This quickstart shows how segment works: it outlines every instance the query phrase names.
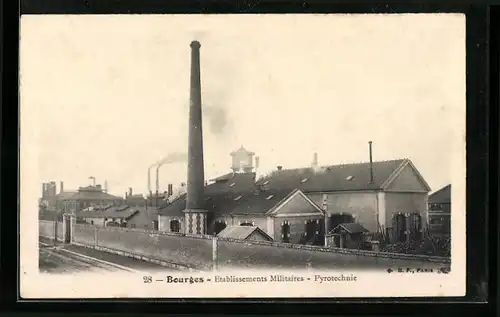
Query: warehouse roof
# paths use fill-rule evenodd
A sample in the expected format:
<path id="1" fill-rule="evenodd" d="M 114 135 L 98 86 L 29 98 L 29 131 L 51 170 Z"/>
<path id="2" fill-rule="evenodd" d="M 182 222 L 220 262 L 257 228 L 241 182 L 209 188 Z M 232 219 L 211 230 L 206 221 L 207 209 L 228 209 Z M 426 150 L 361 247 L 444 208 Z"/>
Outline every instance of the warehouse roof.
<path id="1" fill-rule="evenodd" d="M 217 235 L 218 237 L 223 238 L 237 239 L 244 240 L 248 238 L 249 236 L 255 232 L 257 232 L 261 235 L 265 237 L 267 240 L 272 241 L 273 239 L 261 229 L 255 226 L 227 226 L 218 234 Z"/>
<path id="2" fill-rule="evenodd" d="M 398 172 L 408 165 L 412 166 L 416 172 L 417 172 L 410 160 L 406 159 L 373 162 L 372 166 L 373 172 L 373 182 L 370 181 L 371 176 L 370 163 L 360 163 L 325 166 L 314 169 L 310 167 L 306 168 L 276 170 L 258 180 L 256 185 L 261 186 L 269 189 L 276 188 L 282 189 L 287 188 L 289 189 L 298 188 L 305 192 L 330 191 L 373 190 L 383 189 L 385 184 Z"/>
<path id="3" fill-rule="evenodd" d="M 139 212 L 136 208 L 131 208 L 127 206 L 125 207 L 112 207 L 107 209 L 103 211 L 86 211 L 78 212 L 74 215 L 78 218 L 118 218 L 127 219 L 131 217 L 135 214 Z"/>
<path id="4" fill-rule="evenodd" d="M 437 191 L 430 195 L 428 201 L 429 203 L 438 204 L 442 204 L 451 203 L 451 184 L 450 184 L 446 186 Z"/>

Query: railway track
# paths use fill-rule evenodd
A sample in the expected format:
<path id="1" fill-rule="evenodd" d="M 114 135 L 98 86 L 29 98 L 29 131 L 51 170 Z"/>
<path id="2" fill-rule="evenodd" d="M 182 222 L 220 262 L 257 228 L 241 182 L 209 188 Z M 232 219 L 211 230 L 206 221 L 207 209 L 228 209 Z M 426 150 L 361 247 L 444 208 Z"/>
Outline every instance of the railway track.
<path id="1" fill-rule="evenodd" d="M 42 258 L 56 267 L 64 267 L 62 270 L 70 272 L 81 271 L 88 271 L 127 272 L 137 273 L 140 272 L 134 269 L 99 259 L 85 255 L 80 254 L 57 246 L 54 246 L 41 242 L 39 250 L 40 254 L 40 258 Z"/>

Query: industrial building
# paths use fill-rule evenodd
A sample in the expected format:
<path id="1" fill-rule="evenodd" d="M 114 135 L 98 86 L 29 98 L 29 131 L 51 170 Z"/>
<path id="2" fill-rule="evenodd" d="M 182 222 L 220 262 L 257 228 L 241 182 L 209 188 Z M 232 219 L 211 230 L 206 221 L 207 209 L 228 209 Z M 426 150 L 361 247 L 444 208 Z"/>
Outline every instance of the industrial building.
<path id="1" fill-rule="evenodd" d="M 191 66 L 188 149 L 187 193 L 159 210 L 159 230 L 203 235 L 220 233 L 228 226 L 248 226 L 257 227 L 276 241 L 307 244 L 325 244 L 325 235 L 345 223 L 357 223 L 378 239 L 393 242 L 419 238 L 427 227 L 428 220 L 427 205 L 429 187 L 412 162 L 408 159 L 379 162 L 372 162 L 371 141 L 369 163 L 350 164 L 331 166 L 319 166 L 316 153 L 310 168 L 284 169 L 281 165 L 273 172 L 256 181 L 252 165 L 254 153 L 247 151 L 243 148 L 231 153 L 233 160 L 232 172 L 216 179 L 210 184 L 205 183 L 200 70 L 200 43 L 194 40 L 191 44 Z"/>
<path id="2" fill-rule="evenodd" d="M 434 235 L 450 235 L 451 231 L 451 184 L 440 189 L 433 193 L 429 197 L 429 231 Z"/>

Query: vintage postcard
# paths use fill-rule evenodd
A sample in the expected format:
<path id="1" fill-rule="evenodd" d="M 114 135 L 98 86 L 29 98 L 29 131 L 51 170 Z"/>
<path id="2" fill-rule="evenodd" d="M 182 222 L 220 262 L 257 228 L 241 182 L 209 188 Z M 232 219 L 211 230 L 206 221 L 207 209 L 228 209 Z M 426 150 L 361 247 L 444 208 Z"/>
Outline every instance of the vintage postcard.
<path id="1" fill-rule="evenodd" d="M 22 298 L 125 298 L 402 297 L 465 296 L 466 259 L 465 200 L 465 125 L 466 119 L 465 16 L 461 14 L 384 14 L 270 15 L 26 15 L 21 18 L 20 45 L 20 290 Z"/>

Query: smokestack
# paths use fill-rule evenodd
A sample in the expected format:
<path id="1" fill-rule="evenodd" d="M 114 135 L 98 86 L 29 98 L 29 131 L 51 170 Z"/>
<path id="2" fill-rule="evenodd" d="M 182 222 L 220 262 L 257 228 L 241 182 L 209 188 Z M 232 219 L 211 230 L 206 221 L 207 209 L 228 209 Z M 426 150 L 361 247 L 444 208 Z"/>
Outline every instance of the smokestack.
<path id="1" fill-rule="evenodd" d="M 159 183 L 159 173 L 160 165 L 157 165 L 156 170 L 156 185 L 155 190 L 156 188 L 156 193 L 158 196 L 160 184 Z"/>
<path id="2" fill-rule="evenodd" d="M 131 188 L 129 188 L 129 197 L 133 196 L 133 189 Z"/>
<path id="3" fill-rule="evenodd" d="M 168 184 L 167 194 L 169 197 L 173 195 L 173 184 Z"/>
<path id="4" fill-rule="evenodd" d="M 260 157 L 256 156 L 258 157 L 255 157 L 255 169 L 258 169 L 260 164 Z"/>
<path id="5" fill-rule="evenodd" d="M 64 191 L 64 182 L 62 181 L 60 181 L 60 193 L 63 193 Z"/>
<path id="6" fill-rule="evenodd" d="M 108 191 L 108 184 L 107 180 L 105 180 L 104 185 L 104 192 L 107 193 Z"/>
<path id="7" fill-rule="evenodd" d="M 315 153 L 313 155 L 312 167 L 314 168 L 318 167 L 318 155 L 319 154 Z"/>
<path id="8" fill-rule="evenodd" d="M 148 167 L 147 183 L 148 187 L 148 191 L 151 197 L 152 194 L 151 183 L 151 177 L 150 172 L 151 174 L 151 168 L 155 165 L 152 165 Z"/>
<path id="9" fill-rule="evenodd" d="M 374 181 L 373 168 L 372 151 L 372 141 L 369 141 L 369 151 L 370 169 L 370 183 L 371 185 Z"/>
<path id="10" fill-rule="evenodd" d="M 204 170 L 203 147 L 202 121 L 201 86 L 200 63 L 200 49 L 201 45 L 198 41 L 194 41 L 190 44 L 191 50 L 191 66 L 190 89 L 189 123 L 188 152 L 187 194 L 186 203 L 186 223 L 187 233 L 202 234 L 206 234 L 206 210 L 204 210 Z"/>

